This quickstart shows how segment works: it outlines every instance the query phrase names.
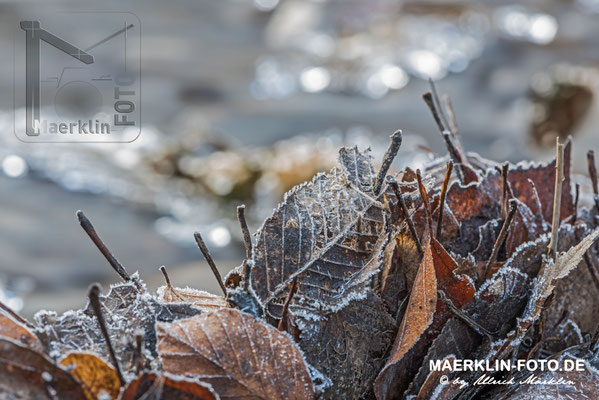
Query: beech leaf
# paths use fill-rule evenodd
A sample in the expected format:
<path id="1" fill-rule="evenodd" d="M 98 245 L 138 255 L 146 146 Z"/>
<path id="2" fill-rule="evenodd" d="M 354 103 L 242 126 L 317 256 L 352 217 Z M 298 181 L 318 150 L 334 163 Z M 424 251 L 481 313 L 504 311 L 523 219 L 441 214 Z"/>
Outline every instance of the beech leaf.
<path id="1" fill-rule="evenodd" d="M 306 364 L 300 351 L 288 336 L 262 321 L 240 311 L 222 308 L 223 309 L 171 323 L 157 323 L 158 348 L 165 372 L 177 375 L 184 375 L 209 383 L 221 399 L 313 399 L 314 395 L 311 381 Z"/>

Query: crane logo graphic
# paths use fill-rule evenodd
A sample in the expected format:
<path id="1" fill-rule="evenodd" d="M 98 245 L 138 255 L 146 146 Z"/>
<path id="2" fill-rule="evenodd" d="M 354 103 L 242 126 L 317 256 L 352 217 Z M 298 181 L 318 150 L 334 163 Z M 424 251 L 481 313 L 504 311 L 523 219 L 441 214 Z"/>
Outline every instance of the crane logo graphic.
<path id="1" fill-rule="evenodd" d="M 140 93 L 140 21 L 135 15 L 128 13 L 65 13 L 42 18 L 22 20 L 15 35 L 15 133 L 20 140 L 28 142 L 129 142 L 138 138 L 141 128 Z"/>

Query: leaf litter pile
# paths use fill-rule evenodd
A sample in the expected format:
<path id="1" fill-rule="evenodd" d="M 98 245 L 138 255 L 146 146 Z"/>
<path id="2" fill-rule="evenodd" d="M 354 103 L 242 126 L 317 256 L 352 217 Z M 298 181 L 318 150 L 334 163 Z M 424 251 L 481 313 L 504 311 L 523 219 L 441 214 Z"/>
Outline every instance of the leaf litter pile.
<path id="1" fill-rule="evenodd" d="M 338 167 L 292 189 L 252 237 L 245 222 L 243 205 L 237 210 L 246 247 L 246 258 L 223 279 L 199 233 L 194 238 L 219 282 L 223 295 L 172 286 L 164 266 L 165 284 L 153 295 L 137 274 L 130 275 L 107 248 L 83 212 L 76 213 L 82 227 L 122 279 L 105 294 L 97 284 L 90 286 L 87 306 L 61 314 L 41 310 L 30 323 L 0 303 L 0 399 L 380 399 L 523 399 L 544 398 L 599 399 L 599 249 L 595 240 L 599 234 L 599 196 L 593 151 L 588 154 L 592 193 L 585 193 L 570 175 L 570 142 L 557 144 L 556 159 L 548 163 L 499 164 L 464 151 L 448 97 L 441 104 L 434 88 L 424 96 L 450 153 L 417 171 L 407 168 L 395 174 L 387 174 L 402 142 L 401 132 L 395 133 L 377 172 L 367 149 L 341 148 Z M 464 359 L 495 361 L 512 360 L 570 360 L 583 362 L 584 371 L 542 371 L 536 378 L 564 384 L 500 385 L 501 380 L 526 378 L 528 371 L 430 371 L 430 361 L 448 361 Z M 451 381 L 472 383 L 485 377 L 487 385 L 441 384 L 442 374 Z M 593 198 L 586 209 L 578 200 Z"/>

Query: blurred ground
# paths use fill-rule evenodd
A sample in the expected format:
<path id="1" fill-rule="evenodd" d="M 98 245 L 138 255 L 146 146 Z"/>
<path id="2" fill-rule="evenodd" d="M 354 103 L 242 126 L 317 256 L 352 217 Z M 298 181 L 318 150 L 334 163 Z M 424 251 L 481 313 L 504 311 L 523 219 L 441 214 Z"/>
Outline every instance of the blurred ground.
<path id="1" fill-rule="evenodd" d="M 296 95 L 283 100 L 255 100 L 248 89 L 253 78 L 255 61 L 268 50 L 262 37 L 268 14 L 260 13 L 243 1 L 103 1 L 40 1 L 0 2 L 0 48 L 4 54 L 11 54 L 11 27 L 29 9 L 112 10 L 132 11 L 142 20 L 142 122 L 169 136 L 182 119 L 200 118 L 210 121 L 216 132 L 241 143 L 263 145 L 304 132 L 318 132 L 334 127 L 345 129 L 357 124 L 386 135 L 399 128 L 425 138 L 433 150 L 444 154 L 443 142 L 420 96 L 429 86 L 421 79 L 412 79 L 406 87 L 379 100 L 364 97 L 325 93 Z M 138 270 L 153 288 L 162 283 L 157 268 L 166 264 L 174 283 L 218 292 L 218 287 L 196 249 L 177 246 L 156 233 L 152 227 L 158 214 L 104 197 L 69 192 L 33 176 L 20 179 L 0 178 L 0 276 L 9 279 L 34 277 L 34 290 L 25 300 L 24 314 L 29 315 L 39 307 L 61 310 L 83 304 L 87 285 L 93 281 L 116 282 L 117 278 L 77 225 L 74 215 L 76 210 L 83 209 L 96 225 L 99 232 L 129 272 Z M 492 159 L 515 161 L 525 157 L 548 158 L 551 152 L 538 150 L 529 146 L 523 100 L 533 73 L 556 63 L 565 62 L 595 66 L 599 60 L 599 24 L 583 23 L 581 12 L 560 13 L 560 40 L 546 46 L 535 46 L 518 42 L 492 39 L 464 73 L 450 75 L 439 83 L 443 91 L 451 94 L 466 147 Z M 0 109 L 10 110 L 12 106 L 12 66 L 10 57 L 4 57 L 0 65 Z M 240 262 L 242 252 L 237 248 L 227 248 L 216 253 L 223 274 Z M 580 151 L 599 144 L 596 134 L 574 138 Z M 549 2 L 550 11 L 563 11 L 563 2 Z M 38 149 L 45 144 L 30 144 Z"/>

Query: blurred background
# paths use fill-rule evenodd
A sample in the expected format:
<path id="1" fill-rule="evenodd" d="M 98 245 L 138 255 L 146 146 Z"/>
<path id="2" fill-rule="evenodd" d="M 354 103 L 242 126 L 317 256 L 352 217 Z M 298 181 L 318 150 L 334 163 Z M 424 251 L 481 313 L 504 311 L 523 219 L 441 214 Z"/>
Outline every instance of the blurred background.
<path id="1" fill-rule="evenodd" d="M 290 188 L 335 165 L 337 148 L 345 144 L 371 148 L 379 160 L 393 131 L 402 128 L 405 140 L 394 168 L 409 164 L 418 167 L 445 150 L 439 132 L 420 95 L 429 89 L 428 78 L 435 80 L 441 93 L 449 93 L 466 149 L 496 160 L 551 159 L 556 136 L 574 138 L 575 171 L 585 174 L 585 152 L 590 148 L 599 149 L 597 96 L 599 85 L 599 0 L 485 1 L 316 0 L 94 1 L 0 1 L 0 122 L 0 299 L 28 317 L 41 307 L 60 311 L 84 305 L 87 286 L 96 280 L 107 286 L 119 280 L 77 224 L 75 211 L 84 210 L 105 242 L 130 273 L 138 270 L 152 290 L 163 283 L 158 268 L 165 264 L 175 285 L 196 287 L 218 293 L 219 288 L 193 242 L 193 231 L 201 231 L 223 274 L 240 263 L 244 253 L 234 207 L 246 203 L 249 226 L 254 232 Z M 13 135 L 13 38 L 15 24 L 33 10 L 39 14 L 60 10 L 130 11 L 142 22 L 142 134 L 135 142 L 114 144 L 64 144 L 22 143 Z"/>

